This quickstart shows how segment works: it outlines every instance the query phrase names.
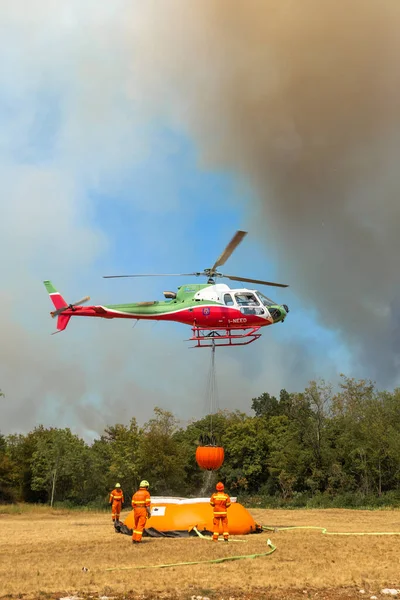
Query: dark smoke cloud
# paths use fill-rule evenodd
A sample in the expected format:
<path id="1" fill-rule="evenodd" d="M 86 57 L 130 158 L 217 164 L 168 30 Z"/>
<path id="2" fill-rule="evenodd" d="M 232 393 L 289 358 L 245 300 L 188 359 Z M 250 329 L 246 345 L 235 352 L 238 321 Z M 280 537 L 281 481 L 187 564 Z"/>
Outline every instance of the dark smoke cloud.
<path id="1" fill-rule="evenodd" d="M 108 236 L 90 221 L 95 210 L 91 190 L 115 191 L 132 163 L 138 164 L 153 148 L 148 132 L 156 122 L 155 109 L 201 141 L 201 159 L 206 168 L 229 169 L 260 201 L 247 207 L 256 228 L 276 258 L 279 276 L 288 280 L 305 305 L 317 310 L 321 323 L 341 333 L 367 375 L 379 376 L 385 384 L 393 380 L 399 355 L 398 194 L 399 118 L 399 0 L 314 0 L 244 0 L 174 0 L 142 3 L 120 0 L 111 3 L 71 0 L 62 9 L 46 0 L 3 0 L 0 5 L 0 47 L 8 58 L 0 74 L 3 105 L 12 108 L 1 121 L 0 152 L 0 256 L 0 388 L 7 394 L 0 404 L 1 432 L 27 431 L 39 423 L 78 427 L 78 432 L 92 437 L 107 424 L 135 416 L 142 422 L 150 417 L 155 404 L 172 410 L 182 418 L 202 416 L 204 380 L 208 363 L 206 355 L 189 353 L 182 343 L 188 332 L 171 328 L 150 333 L 149 323 L 128 332 L 122 323 L 72 323 L 63 335 L 51 337 L 50 304 L 40 281 L 51 276 L 71 301 L 87 293 L 100 302 L 105 291 L 96 282 L 95 262 L 104 260 Z M 322 372 L 329 380 L 336 361 L 308 331 L 285 341 L 273 328 L 258 343 L 237 352 L 221 352 L 217 363 L 221 408 L 249 408 L 249 399 L 266 390 L 278 394 L 280 386 L 297 390 Z M 52 140 L 41 140 L 35 127 L 53 105 L 48 97 L 59 99 L 60 119 Z M 160 179 L 160 198 L 153 197 L 150 210 L 176 210 L 178 194 Z M 292 312 L 283 328 L 302 316 Z M 128 200 L 142 211 L 143 198 Z M 156 249 L 160 237 L 153 232 Z"/>
<path id="2" fill-rule="evenodd" d="M 400 120 L 400 3 L 396 0 L 346 0 L 301 0 L 205 0 L 194 2 L 176 0 L 149 12 L 147 25 L 135 49 L 137 61 L 143 66 L 143 80 L 159 108 L 196 137 L 200 144 L 202 163 L 209 168 L 227 168 L 250 184 L 259 201 L 264 222 L 258 228 L 276 258 L 280 274 L 288 280 L 305 305 L 316 309 L 320 323 L 338 332 L 353 352 L 361 372 L 386 385 L 395 381 L 400 350 L 398 329 L 391 324 L 398 311 L 400 224 L 399 182 Z"/>

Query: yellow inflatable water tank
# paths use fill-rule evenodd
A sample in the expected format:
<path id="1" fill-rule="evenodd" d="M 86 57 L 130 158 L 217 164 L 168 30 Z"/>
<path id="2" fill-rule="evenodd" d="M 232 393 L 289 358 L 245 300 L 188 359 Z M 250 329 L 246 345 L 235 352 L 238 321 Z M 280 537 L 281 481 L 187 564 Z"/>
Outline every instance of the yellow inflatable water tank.
<path id="1" fill-rule="evenodd" d="M 201 533 L 204 529 L 213 532 L 213 510 L 209 502 L 209 498 L 198 498 L 192 499 L 178 498 L 152 497 L 151 502 L 151 516 L 146 523 L 146 528 L 154 528 L 161 532 L 172 531 L 187 531 L 196 526 Z M 257 524 L 244 506 L 236 502 L 236 498 L 231 498 L 232 503 L 228 511 L 229 532 L 233 535 L 241 535 L 255 532 L 257 528 Z M 134 525 L 133 511 L 131 511 L 123 523 L 132 530 Z"/>

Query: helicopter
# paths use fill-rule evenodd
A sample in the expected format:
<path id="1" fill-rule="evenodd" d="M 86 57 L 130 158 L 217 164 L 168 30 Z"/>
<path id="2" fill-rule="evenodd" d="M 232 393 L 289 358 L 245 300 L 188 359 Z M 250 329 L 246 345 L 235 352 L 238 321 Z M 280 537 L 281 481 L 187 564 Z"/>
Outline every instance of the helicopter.
<path id="1" fill-rule="evenodd" d="M 68 304 L 49 280 L 43 281 L 55 309 L 50 313 L 53 318 L 57 317 L 57 333 L 65 330 L 72 316 L 91 317 L 110 319 L 156 320 L 176 322 L 192 326 L 192 335 L 187 341 L 195 341 L 194 347 L 237 346 L 252 343 L 261 337 L 260 328 L 284 321 L 290 310 L 286 304 L 277 304 L 258 290 L 242 288 L 234 289 L 223 283 L 216 283 L 216 278 L 224 278 L 235 281 L 285 288 L 288 284 L 283 284 L 224 274 L 216 269 L 223 265 L 248 233 L 239 229 L 233 237 L 213 266 L 200 272 L 172 274 L 105 275 L 105 279 L 162 276 L 206 277 L 208 282 L 197 284 L 184 284 L 175 291 L 164 291 L 165 300 L 141 302 L 126 304 L 82 306 L 90 300 L 89 295 L 72 304 Z"/>

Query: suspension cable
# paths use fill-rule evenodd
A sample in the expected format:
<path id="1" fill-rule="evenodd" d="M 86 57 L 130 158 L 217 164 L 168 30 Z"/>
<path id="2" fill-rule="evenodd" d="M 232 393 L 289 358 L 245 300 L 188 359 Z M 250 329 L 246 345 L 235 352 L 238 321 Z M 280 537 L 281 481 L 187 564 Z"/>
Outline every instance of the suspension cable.
<path id="1" fill-rule="evenodd" d="M 216 346 L 214 340 L 212 340 L 211 353 L 211 357 L 207 381 L 206 397 L 207 401 L 207 410 L 209 410 L 210 418 L 210 437 L 214 436 L 213 435 L 213 417 L 216 412 L 218 412 L 219 407 L 218 396 L 218 391 L 216 375 L 215 360 L 215 350 Z"/>

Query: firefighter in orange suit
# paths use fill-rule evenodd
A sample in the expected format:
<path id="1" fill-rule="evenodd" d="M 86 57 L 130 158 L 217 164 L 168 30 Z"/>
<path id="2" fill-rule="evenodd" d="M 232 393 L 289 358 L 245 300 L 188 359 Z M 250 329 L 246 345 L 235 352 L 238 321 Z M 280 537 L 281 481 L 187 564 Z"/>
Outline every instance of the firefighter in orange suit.
<path id="1" fill-rule="evenodd" d="M 112 506 L 112 518 L 113 522 L 118 522 L 120 516 L 122 505 L 124 501 L 124 497 L 123 492 L 119 483 L 116 483 L 115 488 L 110 494 L 109 502 Z"/>
<path id="2" fill-rule="evenodd" d="M 230 496 L 224 492 L 224 486 L 222 482 L 218 482 L 216 486 L 216 492 L 213 493 L 210 499 L 210 503 L 213 508 L 213 526 L 214 528 L 212 540 L 216 542 L 218 541 L 220 527 L 222 525 L 224 541 L 228 543 L 229 536 L 227 510 L 231 504 Z"/>
<path id="3" fill-rule="evenodd" d="M 134 526 L 132 538 L 132 543 L 140 543 L 141 541 L 147 518 L 151 516 L 150 507 L 151 501 L 150 494 L 148 490 L 149 486 L 149 482 L 146 480 L 142 480 L 138 491 L 132 496 L 132 506 L 134 510 Z"/>

